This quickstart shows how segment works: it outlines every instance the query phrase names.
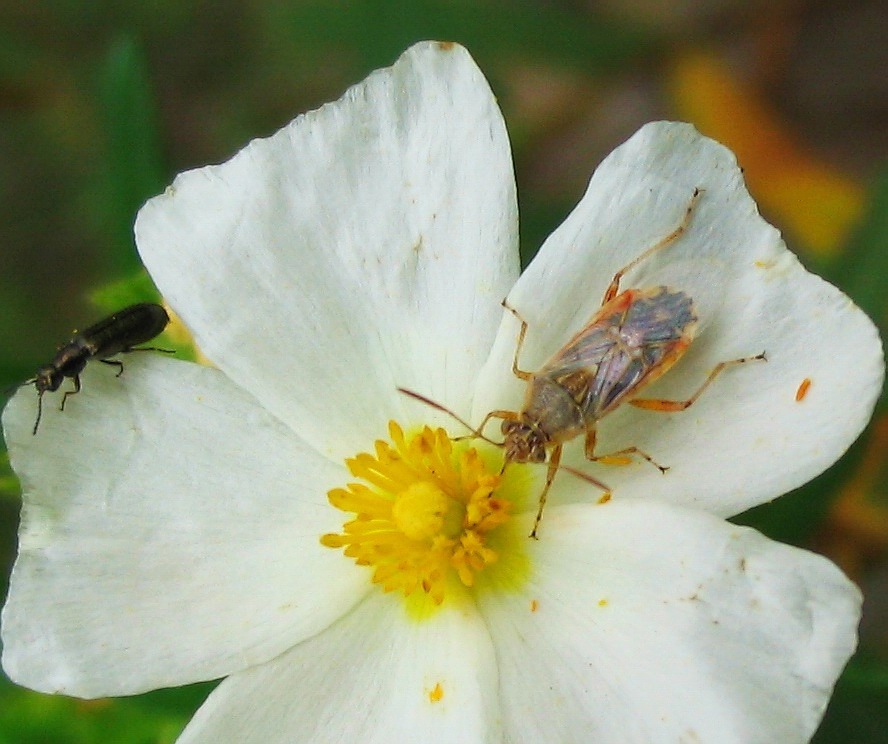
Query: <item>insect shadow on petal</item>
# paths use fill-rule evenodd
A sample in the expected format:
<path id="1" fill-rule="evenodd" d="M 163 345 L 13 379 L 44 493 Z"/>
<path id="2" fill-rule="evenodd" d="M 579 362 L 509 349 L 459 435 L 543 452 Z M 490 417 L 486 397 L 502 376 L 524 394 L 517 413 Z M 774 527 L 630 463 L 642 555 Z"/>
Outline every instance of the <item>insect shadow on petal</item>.
<path id="1" fill-rule="evenodd" d="M 638 457 L 665 473 L 669 468 L 635 445 L 604 454 L 596 454 L 597 422 L 624 403 L 656 412 L 676 412 L 688 409 L 726 368 L 766 359 L 765 352 L 718 363 L 688 399 L 679 400 L 635 398 L 647 386 L 662 376 L 685 354 L 699 329 L 695 302 L 687 292 L 662 285 L 639 289 L 633 288 L 620 291 L 620 283 L 627 272 L 679 239 L 688 229 L 696 205 L 704 191 L 696 188 L 677 227 L 614 274 L 599 308 L 590 321 L 536 372 L 522 370 L 518 362 L 529 326 L 516 309 L 503 300 L 503 306 L 521 322 L 511 369 L 514 375 L 526 383 L 524 403 L 520 411 L 490 410 L 476 429 L 448 409 L 415 392 L 399 387 L 400 391 L 452 416 L 471 431 L 470 438 L 480 438 L 504 448 L 504 469 L 511 463 L 548 463 L 547 476 L 530 536 L 536 538 L 549 490 L 559 469 L 565 469 L 600 487 L 609 497 L 611 489 L 595 478 L 560 464 L 563 444 L 583 434 L 585 458 L 590 461 L 623 466 Z M 501 418 L 502 443 L 489 439 L 483 432 L 490 419 Z"/>

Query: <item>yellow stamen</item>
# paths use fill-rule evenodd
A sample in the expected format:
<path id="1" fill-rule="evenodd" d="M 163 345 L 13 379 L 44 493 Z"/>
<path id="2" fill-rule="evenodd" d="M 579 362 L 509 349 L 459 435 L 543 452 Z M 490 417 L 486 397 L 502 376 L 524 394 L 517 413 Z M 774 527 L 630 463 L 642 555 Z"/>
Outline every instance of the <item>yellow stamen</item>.
<path id="1" fill-rule="evenodd" d="M 390 442 L 376 441 L 373 454 L 361 453 L 345 462 L 353 476 L 364 481 L 331 490 L 327 497 L 335 508 L 355 515 L 343 525 L 343 533 L 322 535 L 321 543 L 327 547 L 344 549 L 345 555 L 373 569 L 372 580 L 386 591 L 400 591 L 406 596 L 421 590 L 437 604 L 443 603 L 448 583 L 456 579 L 463 587 L 474 587 L 477 575 L 499 559 L 499 552 L 489 544 L 492 533 L 509 520 L 512 502 L 496 494 L 503 476 L 488 467 L 478 451 L 464 443 L 454 443 L 443 429 L 424 428 L 409 439 L 395 422 L 389 422 Z"/>

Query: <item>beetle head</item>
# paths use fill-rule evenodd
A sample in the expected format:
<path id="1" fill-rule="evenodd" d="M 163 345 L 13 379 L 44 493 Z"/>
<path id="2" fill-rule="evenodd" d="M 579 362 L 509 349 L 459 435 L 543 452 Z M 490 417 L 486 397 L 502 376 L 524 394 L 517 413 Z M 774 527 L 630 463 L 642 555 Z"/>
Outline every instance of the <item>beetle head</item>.
<path id="1" fill-rule="evenodd" d="M 41 395 L 47 391 L 51 392 L 57 390 L 61 384 L 64 376 L 58 368 L 52 365 L 44 365 L 38 369 L 33 380 L 37 391 Z"/>
<path id="2" fill-rule="evenodd" d="M 504 438 L 505 460 L 522 463 L 532 462 L 539 463 L 546 462 L 546 441 L 538 429 L 526 423 L 519 421 L 504 420 L 501 427 Z"/>
<path id="3" fill-rule="evenodd" d="M 44 393 L 48 391 L 52 392 L 59 388 L 65 376 L 56 365 L 48 364 L 40 367 L 33 378 L 26 380 L 22 385 L 34 384 L 38 394 L 38 410 L 32 434 L 36 435 L 42 415 L 42 400 Z"/>

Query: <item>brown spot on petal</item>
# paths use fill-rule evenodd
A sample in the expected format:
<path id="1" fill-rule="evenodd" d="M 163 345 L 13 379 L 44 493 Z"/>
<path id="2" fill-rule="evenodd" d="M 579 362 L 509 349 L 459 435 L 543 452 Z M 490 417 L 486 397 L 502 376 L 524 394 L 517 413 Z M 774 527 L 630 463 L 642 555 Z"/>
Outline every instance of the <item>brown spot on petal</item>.
<path id="1" fill-rule="evenodd" d="M 812 382 L 811 378 L 805 378 L 800 384 L 796 392 L 795 398 L 796 402 L 801 402 L 806 396 L 811 386 Z"/>

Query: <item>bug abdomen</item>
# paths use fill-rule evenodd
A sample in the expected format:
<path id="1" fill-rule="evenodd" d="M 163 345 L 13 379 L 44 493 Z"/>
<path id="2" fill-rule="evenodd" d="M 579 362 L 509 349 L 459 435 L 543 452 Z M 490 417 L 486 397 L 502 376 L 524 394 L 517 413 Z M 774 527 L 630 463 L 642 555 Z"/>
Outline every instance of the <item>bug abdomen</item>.
<path id="1" fill-rule="evenodd" d="M 151 340 L 161 333 L 169 322 L 169 317 L 162 306 L 151 303 L 141 303 L 126 308 L 95 324 L 76 336 L 74 340 L 81 341 L 89 345 L 93 356 L 100 360 L 128 350 L 137 345 Z"/>

